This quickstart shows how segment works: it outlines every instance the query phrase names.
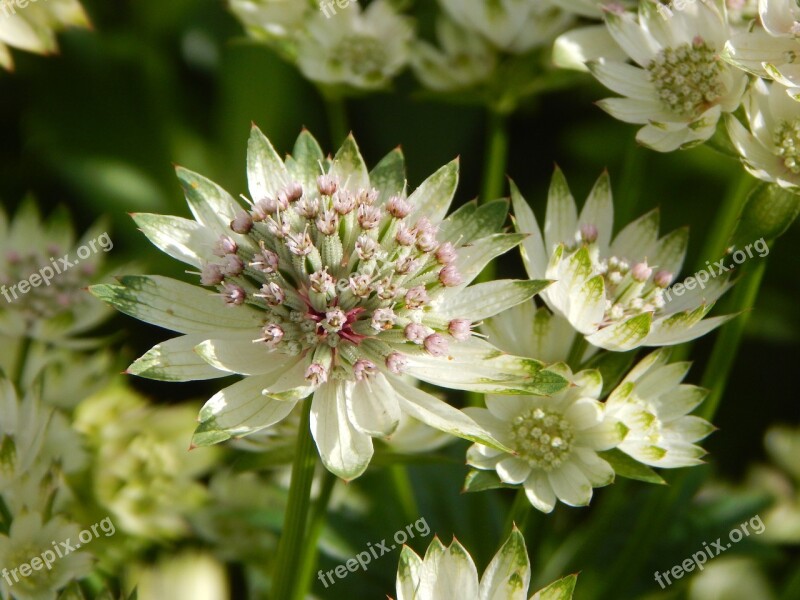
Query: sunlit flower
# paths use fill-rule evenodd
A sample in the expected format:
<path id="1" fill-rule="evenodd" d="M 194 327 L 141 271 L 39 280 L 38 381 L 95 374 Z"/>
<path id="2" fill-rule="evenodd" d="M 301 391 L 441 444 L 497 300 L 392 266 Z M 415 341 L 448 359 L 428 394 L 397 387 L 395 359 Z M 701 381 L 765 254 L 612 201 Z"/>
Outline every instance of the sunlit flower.
<path id="1" fill-rule="evenodd" d="M 744 103 L 748 127 L 731 115 L 727 120 L 728 130 L 733 143 L 741 155 L 744 166 L 752 175 L 764 181 L 776 183 L 784 188 L 796 190 L 800 187 L 800 106 L 783 92 L 782 86 L 757 79 L 749 90 Z"/>
<path id="2" fill-rule="evenodd" d="M 682 289 L 680 294 L 674 294 L 668 289 L 682 267 L 689 233 L 684 227 L 659 238 L 659 212 L 651 211 L 623 228 L 612 241 L 613 209 L 610 181 L 606 173 L 599 178 L 580 214 L 562 172 L 557 169 L 552 180 L 543 231 L 539 227 L 534 213 L 516 188 L 511 189 L 518 232 L 530 234 L 523 243 L 523 257 L 529 276 L 534 279 L 548 278 L 556 281 L 541 294 L 551 310 L 564 317 L 593 345 L 610 350 L 623 351 L 642 346 L 658 346 L 678 344 L 704 335 L 729 319 L 730 315 L 704 319 L 716 300 L 730 285 L 726 276 L 712 278 L 702 286 Z"/>
<path id="3" fill-rule="evenodd" d="M 452 597 L 456 590 L 460 597 L 479 600 L 523 600 L 527 599 L 531 576 L 530 562 L 523 536 L 515 526 L 510 536 L 493 558 L 480 580 L 473 559 L 462 545 L 455 539 L 446 548 L 436 536 L 422 558 L 406 545 L 402 551 L 396 580 L 397 600 L 438 600 Z M 550 600 L 571 600 L 577 577 L 573 575 L 557 581 L 531 596 L 531 600 L 546 598 Z"/>
<path id="4" fill-rule="evenodd" d="M 279 43 L 292 38 L 298 29 L 302 28 L 304 22 L 311 14 L 313 10 L 308 2 L 295 0 L 230 0 L 230 9 L 242 22 L 253 37 L 272 42 Z"/>
<path id="5" fill-rule="evenodd" d="M 713 426 L 702 418 L 687 414 L 698 406 L 707 395 L 707 391 L 696 386 L 681 383 L 691 363 L 679 362 L 668 364 L 668 351 L 660 350 L 650 354 L 633 368 L 610 394 L 606 404 L 607 410 L 624 424 L 629 430 L 625 438 L 619 445 L 619 449 L 638 461 L 651 466 L 666 468 L 686 467 L 700 464 L 705 451 L 695 444 L 714 430 Z"/>
<path id="6" fill-rule="evenodd" d="M 787 93 L 796 100 L 800 101 L 800 7 L 795 0 L 759 0 L 758 7 L 760 25 L 738 34 L 728 41 L 723 54 L 725 59 L 743 69 L 759 76 L 771 78 L 787 88 Z"/>
<path id="7" fill-rule="evenodd" d="M 88 27 L 90 22 L 83 8 L 78 0 L 48 0 L 34 3 L 30 2 L 23 8 L 21 4 L 9 1 L 0 4 L 0 67 L 12 70 L 14 62 L 9 48 L 15 48 L 39 54 L 49 54 L 57 51 L 58 47 L 56 37 L 56 32 L 69 26 Z"/>
<path id="8" fill-rule="evenodd" d="M 714 4 L 702 2 L 689 3 L 666 20 L 650 2 L 641 2 L 637 16 L 629 12 L 607 11 L 605 17 L 609 31 L 616 42 L 637 65 L 633 66 L 614 60 L 593 61 L 587 65 L 594 76 L 609 89 L 625 97 L 601 100 L 598 105 L 616 118 L 626 122 L 644 125 L 637 133 L 637 142 L 654 150 L 665 152 L 688 147 L 704 142 L 714 133 L 721 114 L 733 112 L 738 107 L 747 82 L 746 74 L 720 60 L 719 54 L 730 36 L 730 29 L 724 14 Z"/>
<path id="9" fill-rule="evenodd" d="M 4 598 L 11 596 L 19 600 L 55 600 L 58 591 L 71 581 L 79 579 L 88 574 L 91 569 L 91 556 L 82 551 L 75 550 L 54 559 L 48 569 L 39 557 L 40 569 L 31 570 L 27 578 L 11 572 L 11 568 L 24 564 L 32 566 L 34 557 L 38 557 L 46 550 L 51 550 L 51 554 L 56 555 L 52 550 L 53 545 L 62 541 L 77 540 L 81 528 L 57 516 L 43 523 L 42 515 L 36 512 L 18 514 L 12 522 L 8 535 L 0 534 L 0 565 L 8 568 L 8 581 L 5 577 L 0 578 L 0 591 Z"/>
<path id="10" fill-rule="evenodd" d="M 472 202 L 444 220 L 457 184 L 457 160 L 442 168 L 407 198 L 403 154 L 395 149 L 370 174 L 351 136 L 332 160 L 325 158 L 311 134 L 301 133 L 292 156 L 284 163 L 260 131 L 253 128 L 248 155 L 249 198 L 245 209 L 214 183 L 181 168 L 178 172 L 196 221 L 160 215 L 135 214 L 136 222 L 157 247 L 200 270 L 202 284 L 216 288 L 216 293 L 163 277 L 126 277 L 117 285 L 93 286 L 93 293 L 131 315 L 187 335 L 159 344 L 128 368 L 131 373 L 163 380 L 212 379 L 235 373 L 249 376 L 214 395 L 202 410 L 194 444 L 207 445 L 271 426 L 287 416 L 298 401 L 312 394 L 311 429 L 324 464 L 333 472 L 349 480 L 364 472 L 373 453 L 372 436 L 387 437 L 396 429 L 402 412 L 448 433 L 493 445 L 497 442 L 461 412 L 403 380 L 401 373 L 444 387 L 496 393 L 557 391 L 566 383 L 535 360 L 509 356 L 471 334 L 471 325 L 533 296 L 546 282 L 499 281 L 469 286 L 490 260 L 518 245 L 524 236 L 497 232 L 506 216 L 507 202 L 497 201 L 478 208 Z"/>
<path id="11" fill-rule="evenodd" d="M 557 499 L 571 506 L 584 506 L 590 503 L 593 488 L 608 485 L 614 481 L 614 469 L 597 454 L 615 447 L 624 439 L 626 428 L 598 401 L 602 388 L 602 378 L 596 370 L 585 370 L 574 375 L 564 364 L 551 366 L 572 383 L 570 387 L 550 397 L 512 396 L 486 396 L 486 408 L 466 408 L 467 413 L 515 453 L 511 454 L 475 443 L 467 453 L 467 463 L 482 470 L 494 469 L 503 483 L 522 485 L 531 504 L 542 512 L 552 512 Z"/>

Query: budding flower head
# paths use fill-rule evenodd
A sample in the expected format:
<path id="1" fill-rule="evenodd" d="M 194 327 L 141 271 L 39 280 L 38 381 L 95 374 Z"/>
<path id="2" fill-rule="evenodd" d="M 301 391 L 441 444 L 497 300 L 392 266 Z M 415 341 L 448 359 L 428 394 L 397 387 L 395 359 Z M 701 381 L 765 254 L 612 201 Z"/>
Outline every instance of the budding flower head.
<path id="1" fill-rule="evenodd" d="M 360 359 L 353 365 L 353 372 L 357 381 L 361 381 L 377 372 L 377 367 L 372 361 L 365 359 Z"/>
<path id="2" fill-rule="evenodd" d="M 231 222 L 230 225 L 231 230 L 240 234 L 247 234 L 253 228 L 253 220 L 250 214 L 245 211 L 240 211 L 237 215 Z"/>
<path id="3" fill-rule="evenodd" d="M 659 270 L 654 277 L 654 281 L 655 285 L 661 288 L 667 288 L 670 284 L 673 278 L 673 274 L 668 271 L 664 270 Z"/>
<path id="4" fill-rule="evenodd" d="M 598 231 L 597 227 L 593 224 L 588 223 L 581 225 L 580 230 L 580 241 L 587 244 L 590 244 L 596 241 L 598 236 Z"/>
<path id="5" fill-rule="evenodd" d="M 648 265 L 646 261 L 637 263 L 632 267 L 630 272 L 634 280 L 641 282 L 647 281 L 651 275 L 653 271 Z"/>
<path id="6" fill-rule="evenodd" d="M 446 242 L 439 247 L 436 252 L 436 259 L 440 264 L 447 265 L 453 262 L 457 258 L 457 254 L 455 248 L 452 243 Z"/>
<path id="7" fill-rule="evenodd" d="M 467 341 L 471 336 L 472 332 L 471 330 L 472 324 L 469 320 L 463 319 L 453 319 L 448 326 L 448 331 L 452 336 L 452 337 L 458 341 Z"/>
<path id="8" fill-rule="evenodd" d="M 451 287 L 457 286 L 463 283 L 463 278 L 455 265 L 450 264 L 441 269 L 439 276 L 439 280 L 444 286 Z"/>
<path id="9" fill-rule="evenodd" d="M 338 180 L 334 176 L 327 174 L 318 176 L 317 183 L 319 193 L 325 196 L 332 196 L 338 190 Z"/>
<path id="10" fill-rule="evenodd" d="M 438 357 L 447 355 L 449 348 L 447 340 L 441 334 L 433 334 L 425 338 L 424 345 L 425 350 L 433 356 Z"/>

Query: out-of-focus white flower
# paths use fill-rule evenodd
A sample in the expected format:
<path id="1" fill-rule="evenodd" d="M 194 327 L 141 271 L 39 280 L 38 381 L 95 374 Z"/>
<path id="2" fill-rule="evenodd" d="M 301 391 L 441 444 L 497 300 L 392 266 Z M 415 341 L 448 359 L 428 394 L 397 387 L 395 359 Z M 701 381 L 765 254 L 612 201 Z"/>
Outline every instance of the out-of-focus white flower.
<path id="1" fill-rule="evenodd" d="M 524 538 L 515 526 L 510 536 L 493 558 L 480 580 L 475 563 L 465 548 L 455 538 L 446 548 L 436 536 L 422 558 L 406 545 L 402 551 L 396 580 L 397 600 L 440 600 L 445 598 L 460 597 L 479 600 L 525 600 L 528 596 L 531 574 L 530 563 Z M 557 581 L 532 596 L 530 600 L 538 600 L 543 597 L 549 600 L 571 600 L 577 577 L 573 575 Z"/>
<path id="2" fill-rule="evenodd" d="M 546 282 L 497 281 L 469 286 L 490 260 L 517 246 L 524 236 L 498 232 L 508 206 L 503 200 L 477 208 L 473 202 L 445 219 L 458 179 L 457 160 L 442 168 L 407 197 L 403 155 L 396 149 L 370 173 L 353 138 L 349 137 L 332 160 L 325 159 L 316 141 L 307 131 L 300 135 L 293 155 L 284 163 L 259 129 L 253 127 L 248 154 L 248 173 L 251 196 L 246 210 L 218 186 L 197 174 L 178 169 L 195 221 L 160 215 L 135 215 L 136 222 L 152 242 L 167 253 L 201 270 L 201 283 L 215 288 L 215 293 L 165 277 L 123 277 L 120 285 L 93 286 L 91 292 L 128 314 L 186 335 L 158 345 L 128 368 L 131 373 L 171 381 L 221 378 L 233 372 L 247 377 L 215 394 L 203 407 L 193 443 L 206 446 L 272 426 L 285 418 L 300 400 L 312 394 L 311 430 L 325 466 L 345 480 L 362 475 L 373 454 L 372 437 L 387 437 L 397 428 L 401 412 L 454 435 L 493 446 L 497 442 L 462 412 L 405 382 L 400 373 L 443 387 L 495 393 L 551 393 L 567 383 L 536 360 L 507 355 L 472 334 L 472 324 L 532 297 Z"/>
<path id="3" fill-rule="evenodd" d="M 427 88 L 439 91 L 445 91 L 469 88 L 485 81 L 491 76 L 497 64 L 497 53 L 487 41 L 447 18 L 440 18 L 437 22 L 437 36 L 441 49 L 423 40 L 416 41 L 412 49 L 411 63 L 416 75 Z"/>
<path id="4" fill-rule="evenodd" d="M 787 88 L 787 93 L 796 100 L 800 102 L 800 7 L 795 0 L 759 0 L 758 8 L 760 25 L 738 34 L 727 42 L 723 56 L 726 60 L 739 67 L 759 76 L 771 78 Z"/>
<path id="5" fill-rule="evenodd" d="M 758 0 L 726 0 L 725 4 L 727 8 L 728 19 L 731 24 L 744 28 L 750 21 L 758 16 Z"/>
<path id="6" fill-rule="evenodd" d="M 523 259 L 530 278 L 556 280 L 540 294 L 551 310 L 564 317 L 593 345 L 610 350 L 623 351 L 642 346 L 661 346 L 678 344 L 704 335 L 729 319 L 730 315 L 704 319 L 718 297 L 730 287 L 726 276 L 709 279 L 703 290 L 699 286 L 673 297 L 667 289 L 681 269 L 688 241 L 688 231 L 684 228 L 659 238 L 659 214 L 656 209 L 629 224 L 611 241 L 613 222 L 613 205 L 609 177 L 604 173 L 597 182 L 579 215 L 572 195 L 562 172 L 557 168 L 551 183 L 543 232 L 539 227 L 535 215 L 516 187 L 512 185 L 512 195 L 517 231 L 530 235 L 523 241 Z"/>
<path id="7" fill-rule="evenodd" d="M 155 539 L 173 538 L 187 532 L 187 513 L 203 504 L 207 497 L 206 488 L 198 481 L 216 462 L 219 453 L 214 449 L 188 453 L 188 441 L 191 437 L 195 408 L 190 405 L 167 407 L 149 406 L 142 397 L 122 386 L 116 385 L 82 402 L 76 411 L 74 427 L 86 435 L 94 457 L 93 472 L 94 490 L 99 503 L 109 510 L 120 529 L 130 534 Z"/>
<path id="8" fill-rule="evenodd" d="M 714 430 L 713 426 L 702 418 L 688 414 L 701 403 L 707 394 L 706 390 L 695 386 L 681 383 L 691 364 L 684 362 L 668 364 L 668 351 L 660 350 L 650 354 L 633 368 L 610 394 L 606 402 L 606 409 L 630 430 L 618 448 L 638 461 L 651 466 L 665 468 L 677 468 L 700 464 L 705 451 L 695 444 Z"/>
<path id="9" fill-rule="evenodd" d="M 756 79 L 745 98 L 744 104 L 748 125 L 746 129 L 738 119 L 731 115 L 727 116 L 727 125 L 732 142 L 741 155 L 744 166 L 752 175 L 764 181 L 776 183 L 784 188 L 797 191 L 800 186 L 800 106 L 784 93 L 783 88 L 774 83 L 768 83 L 761 79 Z"/>
<path id="10" fill-rule="evenodd" d="M 268 41 L 278 41 L 291 39 L 311 15 L 313 9 L 308 1 L 304 0 L 230 0 L 230 9 L 242 22 L 253 37 L 264 39 Z"/>
<path id="11" fill-rule="evenodd" d="M 78 539 L 81 528 L 57 516 L 43 524 L 42 515 L 36 512 L 28 512 L 17 515 L 13 520 L 8 535 L 0 534 L 0 565 L 10 570 L 22 564 L 32 565 L 35 558 L 39 559 L 40 568 L 32 571 L 27 577 L 19 577 L 16 582 L 14 573 L 8 575 L 13 585 L 9 586 L 5 577 L 0 578 L 0 591 L 3 598 L 12 597 L 18 600 L 55 600 L 57 592 L 72 580 L 81 578 L 88 574 L 91 569 L 91 556 L 80 550 L 75 550 L 57 558 L 46 568 L 40 557 L 46 549 L 56 556 L 52 549 L 54 543 Z"/>
<path id="12" fill-rule="evenodd" d="M 227 600 L 230 596 L 227 576 L 224 565 L 206 553 L 188 552 L 179 555 L 161 559 L 155 566 L 133 569 L 131 576 L 131 587 L 136 586 L 138 600 Z"/>
<path id="13" fill-rule="evenodd" d="M 89 20 L 83 8 L 78 0 L 43 0 L 36 3 L 30 2 L 24 8 L 12 1 L 6 1 L 0 4 L 0 67 L 12 70 L 14 62 L 9 48 L 15 48 L 39 54 L 46 54 L 56 52 L 58 48 L 56 37 L 56 32 L 69 26 L 89 27 Z"/>
<path id="14" fill-rule="evenodd" d="M 384 441 L 391 451 L 407 454 L 429 452 L 436 450 L 456 440 L 456 438 L 431 427 L 412 417 L 402 414 L 398 427 L 390 438 Z"/>
<path id="15" fill-rule="evenodd" d="M 773 600 L 777 598 L 772 590 L 768 579 L 761 570 L 757 561 L 747 557 L 729 557 L 725 556 L 715 560 L 706 565 L 704 570 L 689 580 L 688 600 L 695 600 Z"/>
<path id="16" fill-rule="evenodd" d="M 560 10 L 549 0 L 498 0 L 494 2 L 487 2 L 483 0 L 440 0 L 440 4 L 451 18 L 465 29 L 478 33 L 498 49 L 507 52 L 518 54 L 524 53 L 534 48 L 548 45 L 572 22 L 572 16 Z"/>
<path id="17" fill-rule="evenodd" d="M 306 30 L 298 39 L 297 62 L 300 69 L 309 80 L 325 85 L 345 85 L 360 89 L 373 89 L 386 87 L 390 82 L 408 63 L 413 30 L 407 18 L 399 15 L 386 0 L 377 0 L 363 10 L 357 2 L 332 17 L 319 12 L 310 18 Z"/>
<path id="18" fill-rule="evenodd" d="M 599 105 L 618 120 L 645 125 L 637 133 L 637 142 L 654 150 L 666 152 L 702 143 L 712 136 L 721 114 L 733 112 L 739 105 L 747 83 L 746 75 L 722 61 L 719 55 L 730 36 L 730 28 L 722 11 L 713 4 L 696 1 L 665 20 L 651 2 L 641 2 L 638 15 L 627 12 L 606 12 L 605 18 L 610 34 L 637 66 L 609 59 L 589 62 L 587 66 L 595 77 L 608 88 L 625 97 L 600 100 Z"/>
<path id="19" fill-rule="evenodd" d="M 614 11 L 618 12 L 632 7 L 636 5 L 636 0 L 548 0 L 553 4 L 560 7 L 565 11 L 570 12 L 589 18 L 601 19 L 605 11 Z"/>
<path id="20" fill-rule="evenodd" d="M 559 372 L 571 383 L 570 387 L 550 397 L 486 395 L 486 408 L 466 408 L 466 412 L 504 444 L 515 452 L 510 454 L 478 444 L 471 446 L 467 454 L 467 463 L 479 469 L 495 470 L 502 481 L 509 484 L 522 485 L 531 504 L 540 511 L 552 512 L 557 499 L 571 506 L 584 506 L 590 503 L 593 488 L 608 485 L 614 481 L 614 469 L 596 453 L 616 447 L 624 438 L 627 429 L 598 401 L 602 388 L 602 378 L 597 371 L 587 370 L 574 374 L 563 363 L 549 367 Z"/>

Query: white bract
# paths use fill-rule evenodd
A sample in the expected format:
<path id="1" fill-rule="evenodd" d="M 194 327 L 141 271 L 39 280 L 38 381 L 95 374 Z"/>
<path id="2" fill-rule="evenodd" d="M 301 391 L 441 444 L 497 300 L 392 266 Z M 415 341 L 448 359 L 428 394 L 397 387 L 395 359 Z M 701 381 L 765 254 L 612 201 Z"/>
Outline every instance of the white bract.
<path id="1" fill-rule="evenodd" d="M 731 113 L 738 107 L 747 82 L 746 74 L 721 60 L 719 55 L 730 36 L 730 29 L 725 16 L 715 5 L 697 1 L 665 20 L 657 11 L 654 4 L 645 1 L 640 4 L 638 15 L 622 11 L 606 13 L 606 23 L 609 31 L 616 42 L 637 65 L 631 65 L 610 58 L 589 62 L 587 66 L 595 77 L 605 86 L 625 97 L 602 100 L 599 105 L 615 118 L 631 123 L 645 125 L 637 133 L 637 142 L 656 151 L 666 152 L 702 143 L 712 136 L 722 113 Z"/>
<path id="2" fill-rule="evenodd" d="M 4 576 L 0 580 L 0 594 L 3 598 L 12 597 L 18 600 L 55 600 L 58 591 L 71 581 L 82 578 L 90 572 L 92 560 L 89 554 L 79 551 L 73 551 L 57 557 L 52 545 L 71 540 L 76 541 L 80 532 L 79 527 L 57 516 L 44 523 L 39 512 L 28 512 L 16 516 L 12 522 L 8 535 L 0 534 L 0 565 L 9 570 L 9 578 L 13 585 L 9 586 Z M 10 571 L 25 563 L 30 567 L 33 559 L 39 557 L 47 550 L 55 557 L 48 570 L 39 558 L 41 568 L 31 571 L 27 577 L 17 575 L 18 582 Z"/>
<path id="3" fill-rule="evenodd" d="M 443 387 L 490 393 L 551 393 L 562 388 L 566 381 L 535 360 L 507 355 L 472 334 L 472 324 L 532 297 L 547 284 L 540 281 L 496 281 L 468 286 L 491 260 L 518 245 L 523 235 L 500 233 L 509 204 L 501 199 L 479 207 L 471 202 L 445 219 L 458 181 L 457 160 L 443 167 L 407 196 L 403 154 L 395 149 L 369 173 L 354 140 L 350 136 L 333 159 L 325 158 L 311 134 L 300 134 L 292 156 L 282 161 L 264 135 L 254 127 L 247 152 L 250 195 L 244 208 L 216 184 L 184 169 L 177 170 L 195 220 L 139 213 L 133 218 L 151 241 L 166 253 L 201 270 L 200 282 L 214 291 L 159 276 L 124 277 L 119 285 L 92 286 L 91 291 L 123 312 L 185 335 L 158 345 L 129 367 L 129 372 L 156 379 L 178 381 L 219 378 L 234 372 L 248 377 L 214 394 L 201 411 L 194 444 L 207 445 L 269 427 L 285 418 L 298 401 L 312 394 L 311 429 L 325 466 L 347 480 L 364 472 L 373 453 L 372 437 L 388 437 L 396 429 L 402 412 L 435 428 L 475 441 L 497 445 L 491 436 L 461 412 L 406 382 L 401 373 Z"/>
<path id="4" fill-rule="evenodd" d="M 610 183 L 607 174 L 601 175 L 579 215 L 563 173 L 557 168 L 551 183 L 543 232 L 531 208 L 512 184 L 512 195 L 517 231 L 530 235 L 523 242 L 523 257 L 528 274 L 533 279 L 548 279 L 556 281 L 542 293 L 542 297 L 552 311 L 566 318 L 592 345 L 615 351 L 625 351 L 641 346 L 662 346 L 682 343 L 708 333 L 732 316 L 724 316 L 704 319 L 719 296 L 729 288 L 727 277 L 719 276 L 678 296 L 667 295 L 667 290 L 682 267 L 688 240 L 688 231 L 684 228 L 659 238 L 659 212 L 651 211 L 623 228 L 612 241 L 613 207 Z"/>
<path id="5" fill-rule="evenodd" d="M 401 16 L 384 0 L 377 0 L 362 11 L 359 4 L 355 3 L 330 18 L 319 12 L 310 17 L 305 31 L 298 37 L 297 54 L 298 67 L 307 78 L 318 83 L 328 85 L 347 85 L 359 89 L 372 89 L 385 87 L 408 63 L 413 30 L 407 19 Z"/>
<path id="6" fill-rule="evenodd" d="M 278 41 L 291 39 L 303 25 L 305 20 L 310 17 L 313 10 L 308 2 L 301 0 L 230 0 L 230 9 L 245 26 L 251 36 L 269 41 Z"/>
<path id="7" fill-rule="evenodd" d="M 482 470 L 495 469 L 500 480 L 508 484 L 522 485 L 531 504 L 540 511 L 552 512 L 557 499 L 571 506 L 589 505 L 594 488 L 611 484 L 614 479 L 614 469 L 597 453 L 617 447 L 624 438 L 627 429 L 598 401 L 602 390 L 602 378 L 597 370 L 587 370 L 574 374 L 563 363 L 549 367 L 560 372 L 572 385 L 548 398 L 527 396 L 486 396 L 487 409 L 469 407 L 465 411 L 502 443 L 513 450 L 512 454 L 479 444 L 471 446 L 467 454 L 467 463 Z"/>
<path id="8" fill-rule="evenodd" d="M 397 600 L 439 600 L 456 597 L 473 600 L 526 600 L 532 574 L 524 538 L 515 526 L 510 536 L 493 558 L 480 580 L 473 559 L 462 545 L 455 539 L 446 548 L 437 537 L 431 542 L 423 559 L 407 546 L 403 546 L 396 580 Z M 573 575 L 557 581 L 532 596 L 530 600 L 538 600 L 543 597 L 549 600 L 571 600 L 577 577 Z"/>
<path id="9" fill-rule="evenodd" d="M 727 44 L 723 55 L 726 60 L 739 67 L 759 76 L 771 78 L 785 87 L 788 95 L 800 102 L 800 7 L 796 0 L 758 0 L 759 24 L 747 31 L 735 35 Z"/>
<path id="10" fill-rule="evenodd" d="M 691 364 L 686 362 L 668 363 L 668 351 L 660 350 L 650 354 L 633 368 L 610 395 L 606 402 L 607 410 L 628 427 L 628 433 L 618 448 L 638 461 L 651 466 L 665 468 L 685 467 L 701 464 L 706 451 L 694 444 L 715 430 L 712 425 L 700 417 L 689 415 L 706 397 L 707 391 L 696 386 L 681 383 Z"/>
<path id="11" fill-rule="evenodd" d="M 800 186 L 800 105 L 785 94 L 783 89 L 778 84 L 768 83 L 762 79 L 757 79 L 749 90 L 744 103 L 748 128 L 732 115 L 727 118 L 728 130 L 733 143 L 741 155 L 744 166 L 752 175 L 764 181 L 778 183 L 782 188 L 797 190 Z"/>
<path id="12" fill-rule="evenodd" d="M 450 17 L 464 28 L 480 35 L 498 49 L 509 53 L 520 54 L 551 43 L 568 25 L 572 20 L 572 16 L 560 10 L 549 0 L 499 0 L 492 2 L 481 0 L 440 0 L 441 5 Z"/>
<path id="13" fill-rule="evenodd" d="M 15 48 L 39 54 L 47 54 L 57 51 L 56 32 L 69 26 L 88 27 L 90 22 L 83 8 L 78 0 L 40 0 L 36 3 L 30 2 L 23 8 L 17 2 L 7 1 L 0 4 L 0 67 L 12 70 L 14 62 L 9 48 Z"/>

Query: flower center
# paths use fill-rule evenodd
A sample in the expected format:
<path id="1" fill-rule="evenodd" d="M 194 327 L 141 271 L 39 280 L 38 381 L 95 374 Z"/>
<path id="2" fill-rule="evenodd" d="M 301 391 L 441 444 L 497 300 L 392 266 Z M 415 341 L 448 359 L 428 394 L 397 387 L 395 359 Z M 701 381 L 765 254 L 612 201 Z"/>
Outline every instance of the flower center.
<path id="1" fill-rule="evenodd" d="M 511 426 L 511 434 L 514 440 L 514 447 L 517 451 L 520 459 L 525 460 L 530 467 L 550 471 L 561 465 L 571 452 L 574 433 L 571 425 L 567 420 L 557 413 L 539 408 L 532 408 L 517 416 Z"/>
<path id="2" fill-rule="evenodd" d="M 333 66 L 340 67 L 346 65 L 353 73 L 370 78 L 380 78 L 383 69 L 387 62 L 387 57 L 384 47 L 379 40 L 374 37 L 365 35 L 353 35 L 343 39 L 334 50 L 330 59 Z"/>
<path id="3" fill-rule="evenodd" d="M 646 312 L 657 313 L 664 305 L 663 289 L 669 286 L 673 275 L 665 271 L 655 271 L 644 262 L 631 264 L 626 260 L 613 256 L 606 260 L 600 261 L 597 267 L 598 271 L 603 274 L 606 294 L 606 311 L 604 320 L 606 325 L 624 318 L 629 318 Z"/>
<path id="4" fill-rule="evenodd" d="M 722 80 L 722 66 L 714 49 L 698 36 L 691 44 L 685 43 L 673 48 L 665 48 L 650 63 L 647 68 L 650 80 L 655 86 L 662 104 L 672 112 L 685 117 L 693 117 L 703 112 L 710 106 L 718 102 L 725 92 Z"/>
<path id="5" fill-rule="evenodd" d="M 774 140 L 776 147 L 776 154 L 783 159 L 783 163 L 787 169 L 796 174 L 800 174 L 800 119 L 796 119 L 792 122 L 786 121 L 782 121 L 774 133 Z"/>

